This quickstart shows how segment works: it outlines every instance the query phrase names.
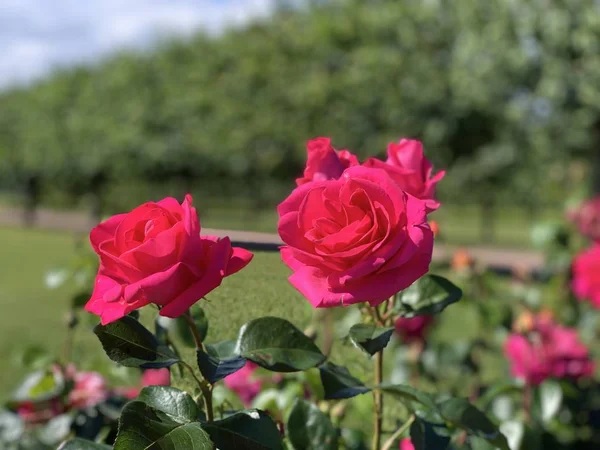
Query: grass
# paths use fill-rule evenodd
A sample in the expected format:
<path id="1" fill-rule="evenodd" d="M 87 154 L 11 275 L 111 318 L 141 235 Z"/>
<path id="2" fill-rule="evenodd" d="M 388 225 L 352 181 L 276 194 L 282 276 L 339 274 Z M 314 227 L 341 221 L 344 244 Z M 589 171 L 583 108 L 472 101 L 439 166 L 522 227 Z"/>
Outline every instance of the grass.
<path id="1" fill-rule="evenodd" d="M 50 291 L 44 284 L 45 273 L 54 267 L 68 264 L 75 254 L 74 237 L 68 234 L 8 229 L 0 229 L 0 243 L 3 250 L 0 259 L 0 300 L 2 307 L 0 322 L 3 337 L 0 341 L 0 358 L 12 361 L 11 370 L 0 371 L 0 398 L 13 390 L 26 370 L 14 362 L 23 349 L 31 345 L 40 346 L 59 357 L 61 353 L 66 333 L 65 320 L 72 292 L 68 287 Z M 248 268 L 225 280 L 222 286 L 209 295 L 203 306 L 210 320 L 208 342 L 235 337 L 240 326 L 247 321 L 262 315 L 279 315 L 302 327 L 309 322 L 312 314 L 310 306 L 287 282 L 288 269 L 281 263 L 278 254 L 258 253 Z M 109 366 L 97 340 L 89 328 L 91 321 L 84 317 L 77 332 L 74 359 L 85 366 Z"/>

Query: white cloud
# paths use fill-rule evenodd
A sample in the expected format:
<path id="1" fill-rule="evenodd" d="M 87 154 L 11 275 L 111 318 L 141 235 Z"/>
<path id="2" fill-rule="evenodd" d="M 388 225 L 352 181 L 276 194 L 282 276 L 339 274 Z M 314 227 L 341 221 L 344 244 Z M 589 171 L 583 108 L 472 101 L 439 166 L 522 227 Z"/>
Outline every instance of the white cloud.
<path id="1" fill-rule="evenodd" d="M 119 48 L 142 47 L 165 35 L 188 35 L 200 27 L 214 34 L 227 26 L 239 25 L 253 18 L 270 14 L 275 0 L 43 0 L 0 0 L 0 87 L 24 83 L 42 76 L 54 67 L 92 61 Z"/>

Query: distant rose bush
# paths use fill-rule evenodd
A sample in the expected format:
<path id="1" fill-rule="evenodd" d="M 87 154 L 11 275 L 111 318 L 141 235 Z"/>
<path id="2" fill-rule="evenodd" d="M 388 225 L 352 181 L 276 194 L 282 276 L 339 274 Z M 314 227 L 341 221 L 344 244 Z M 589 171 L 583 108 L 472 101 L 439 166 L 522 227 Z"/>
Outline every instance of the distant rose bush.
<path id="1" fill-rule="evenodd" d="M 600 243 L 596 243 L 590 248 L 582 252 L 575 256 L 572 265 L 572 288 L 575 295 L 579 300 L 589 300 L 595 308 L 600 308 Z"/>
<path id="2" fill-rule="evenodd" d="M 433 235 L 427 223 L 425 203 L 402 190 L 384 170 L 356 166 L 346 169 L 339 180 L 316 181 L 299 186 L 278 207 L 279 218 L 278 232 L 285 245 L 281 250 L 282 260 L 295 272 L 288 280 L 316 307 L 330 307 L 365 302 L 375 306 L 410 285 L 429 270 L 433 247 Z"/>
<path id="3" fill-rule="evenodd" d="M 254 378 L 254 374 L 259 366 L 252 362 L 248 361 L 242 369 L 231 375 L 227 376 L 224 380 L 225 385 L 239 396 L 246 407 L 249 407 L 252 401 L 259 393 L 261 391 L 262 383 L 260 379 Z"/>
<path id="4" fill-rule="evenodd" d="M 85 408 L 94 406 L 105 401 L 109 394 L 106 382 L 103 376 L 96 372 L 76 372 L 73 377 L 74 385 L 73 389 L 69 392 L 68 399 L 71 408 Z"/>
<path id="5" fill-rule="evenodd" d="M 190 195 L 187 195 L 182 205 L 173 198 L 166 198 L 158 202 L 145 203 L 128 213 L 114 216 L 94 228 L 89 235 L 93 249 L 100 256 L 100 265 L 92 296 L 86 306 L 87 310 L 101 317 L 102 324 L 107 324 L 120 318 L 132 311 L 151 303 L 159 305 L 161 316 L 178 317 L 192 305 L 221 284 L 224 277 L 234 274 L 248 264 L 252 258 L 252 254 L 244 249 L 232 247 L 229 238 L 218 239 L 212 236 L 200 236 L 200 223 Z"/>
<path id="6" fill-rule="evenodd" d="M 600 195 L 598 197 L 588 200 L 576 207 L 567 211 L 567 218 L 577 226 L 580 233 L 595 241 L 600 241 Z"/>
<path id="7" fill-rule="evenodd" d="M 526 334 L 511 334 L 505 344 L 505 354 L 511 364 L 511 371 L 514 377 L 524 379 L 529 385 L 538 385 L 549 377 L 575 379 L 592 376 L 594 369 L 594 364 L 590 358 L 588 348 L 580 342 L 576 329 L 567 328 L 553 323 L 548 317 L 536 318 L 531 331 Z"/>

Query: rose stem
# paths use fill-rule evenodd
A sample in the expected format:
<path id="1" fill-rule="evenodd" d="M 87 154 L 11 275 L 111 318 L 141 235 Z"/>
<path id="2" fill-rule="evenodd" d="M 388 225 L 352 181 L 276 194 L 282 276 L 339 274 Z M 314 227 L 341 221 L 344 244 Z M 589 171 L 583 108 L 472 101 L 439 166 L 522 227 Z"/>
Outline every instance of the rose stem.
<path id="1" fill-rule="evenodd" d="M 373 390 L 374 402 L 374 431 L 372 445 L 372 450 L 379 450 L 381 443 L 382 423 L 383 401 L 382 394 L 379 389 Z M 383 376 L 383 349 L 376 353 L 375 368 L 375 386 L 381 385 Z"/>
<path id="2" fill-rule="evenodd" d="M 198 381 L 204 400 L 208 423 L 209 422 L 213 422 L 214 418 L 212 395 L 212 385 L 205 380 L 200 381 L 194 376 Z M 198 351 L 206 352 L 201 337 L 192 317 L 191 311 L 188 309 L 184 314 L 185 319 L 192 334 Z"/>
<path id="3" fill-rule="evenodd" d="M 411 415 L 407 421 L 385 442 L 381 450 L 390 450 L 394 444 L 397 438 L 399 437 L 411 426 L 415 419 L 415 415 Z"/>

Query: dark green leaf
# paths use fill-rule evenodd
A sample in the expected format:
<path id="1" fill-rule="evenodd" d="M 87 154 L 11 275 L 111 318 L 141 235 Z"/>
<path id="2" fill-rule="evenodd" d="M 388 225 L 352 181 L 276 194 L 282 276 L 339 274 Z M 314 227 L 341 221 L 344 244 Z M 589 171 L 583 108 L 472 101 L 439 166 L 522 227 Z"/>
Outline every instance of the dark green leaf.
<path id="1" fill-rule="evenodd" d="M 179 422 L 163 412 L 155 409 L 143 402 L 135 401 L 129 403 L 124 407 L 119 422 L 119 430 L 114 446 L 114 450 L 177 450 L 181 449 L 192 450 L 213 450 L 214 446 L 208 435 L 202 428 L 200 422 Z"/>
<path id="2" fill-rule="evenodd" d="M 74 295 L 71 299 L 71 308 L 74 309 L 79 309 L 84 307 L 91 297 L 91 292 L 86 291 L 82 291 Z"/>
<path id="3" fill-rule="evenodd" d="M 315 405 L 304 400 L 298 399 L 295 403 L 289 416 L 287 426 L 287 434 L 290 441 L 296 450 L 310 449 L 329 450 L 338 450 L 338 433 L 328 417 Z"/>
<path id="4" fill-rule="evenodd" d="M 440 412 L 443 418 L 457 426 L 466 430 L 471 434 L 482 438 L 499 448 L 503 450 L 510 450 L 505 437 L 501 433 L 496 425 L 482 412 L 474 406 L 469 403 L 468 400 L 460 398 L 453 398 L 439 403 Z"/>
<path id="5" fill-rule="evenodd" d="M 63 443 L 57 450 L 109 450 L 112 448 L 108 445 L 105 445 L 82 439 L 78 438 L 75 438 L 70 440 Z"/>
<path id="6" fill-rule="evenodd" d="M 370 391 L 362 382 L 351 375 L 347 368 L 336 365 L 330 362 L 327 362 L 320 366 L 319 369 L 321 380 L 324 390 L 325 396 L 325 400 L 351 398 Z"/>
<path id="7" fill-rule="evenodd" d="M 202 308 L 196 304 L 190 308 L 193 321 L 202 341 L 205 339 L 208 332 L 208 326 L 209 328 L 208 320 Z M 177 320 L 177 331 L 183 342 L 190 347 L 196 347 L 196 344 L 187 320 L 184 316 L 180 316 Z"/>
<path id="8" fill-rule="evenodd" d="M 451 436 L 448 430 L 438 425 L 431 424 L 418 418 L 417 417 L 410 427 L 410 438 L 415 450 L 444 450 L 448 448 Z"/>
<path id="9" fill-rule="evenodd" d="M 305 335 L 288 321 L 280 318 L 270 317 L 263 317 L 249 322 L 241 328 L 236 345 L 236 353 L 252 361 L 269 370 L 280 372 L 304 371 L 317 366 L 323 362 L 326 358 L 312 340 Z"/>
<path id="10" fill-rule="evenodd" d="M 131 317 L 136 320 L 139 320 L 140 316 L 140 314 L 139 310 L 134 310 L 127 314 L 127 316 Z"/>
<path id="11" fill-rule="evenodd" d="M 201 349 L 196 349 L 198 367 L 203 376 L 209 383 L 213 384 L 229 375 L 234 373 L 243 368 L 247 360 L 240 356 L 236 356 L 229 358 L 222 359 L 210 355 L 206 353 Z"/>
<path id="12" fill-rule="evenodd" d="M 142 389 L 136 400 L 144 403 L 153 408 L 166 414 L 175 421 L 183 423 L 196 420 L 198 418 L 199 410 L 197 405 L 191 396 L 186 392 L 170 386 L 150 386 Z"/>
<path id="13" fill-rule="evenodd" d="M 168 343 L 168 332 L 169 330 L 161 324 L 159 319 L 158 317 L 155 321 L 155 336 L 159 343 L 163 345 L 167 345 Z"/>
<path id="14" fill-rule="evenodd" d="M 387 346 L 387 345 L 395 328 L 379 328 L 373 325 L 363 324 L 356 324 L 349 329 L 349 338 L 354 345 L 361 350 L 371 356 L 378 352 Z"/>
<path id="15" fill-rule="evenodd" d="M 408 288 L 396 295 L 394 306 L 394 312 L 404 317 L 412 317 L 422 315 L 432 315 L 437 314 L 444 310 L 447 306 L 460 300 L 462 296 L 462 290 L 447 279 L 436 275 L 426 275 L 415 282 Z"/>
<path id="16" fill-rule="evenodd" d="M 111 360 L 127 367 L 158 368 L 168 367 L 180 361 L 173 351 L 164 345 L 160 345 L 155 336 L 136 320 L 131 317 L 126 316 L 105 326 L 99 324 L 94 328 L 94 332 L 98 337 L 106 353 Z"/>
<path id="17" fill-rule="evenodd" d="M 407 408 L 416 413 L 418 417 L 436 423 L 442 423 L 439 413 L 438 408 L 430 394 L 425 393 L 406 385 L 398 385 L 382 384 L 379 388 L 383 392 L 400 400 Z"/>
<path id="18" fill-rule="evenodd" d="M 222 341 L 215 344 L 205 344 L 206 352 L 212 356 L 220 359 L 224 359 L 231 358 L 238 355 L 236 352 L 236 341 L 232 340 L 228 340 L 226 341 Z"/>
<path id="19" fill-rule="evenodd" d="M 521 386 L 511 379 L 510 381 L 499 383 L 490 387 L 490 388 L 486 390 L 484 394 L 480 396 L 475 405 L 483 410 L 486 410 L 491 404 L 496 397 L 514 392 L 519 392 L 522 390 L 522 386 Z"/>
<path id="20" fill-rule="evenodd" d="M 203 426 L 218 449 L 258 450 L 283 450 L 281 435 L 275 422 L 264 412 L 257 410 L 239 412 L 225 419 L 211 423 L 204 424 Z"/>

